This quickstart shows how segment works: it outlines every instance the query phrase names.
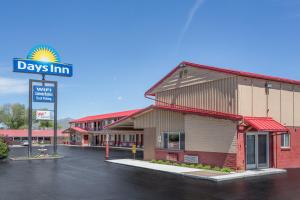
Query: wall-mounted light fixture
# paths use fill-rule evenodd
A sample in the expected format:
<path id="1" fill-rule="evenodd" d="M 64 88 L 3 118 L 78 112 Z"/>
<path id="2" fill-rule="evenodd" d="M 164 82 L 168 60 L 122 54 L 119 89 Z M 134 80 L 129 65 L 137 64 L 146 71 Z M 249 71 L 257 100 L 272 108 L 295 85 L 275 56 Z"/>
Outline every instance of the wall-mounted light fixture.
<path id="1" fill-rule="evenodd" d="M 269 89 L 272 88 L 272 83 L 270 83 L 266 82 L 265 87 Z"/>
<path id="2" fill-rule="evenodd" d="M 266 96 L 267 95 L 269 95 L 269 89 L 272 88 L 272 83 L 270 83 L 266 82 L 265 85 Z"/>

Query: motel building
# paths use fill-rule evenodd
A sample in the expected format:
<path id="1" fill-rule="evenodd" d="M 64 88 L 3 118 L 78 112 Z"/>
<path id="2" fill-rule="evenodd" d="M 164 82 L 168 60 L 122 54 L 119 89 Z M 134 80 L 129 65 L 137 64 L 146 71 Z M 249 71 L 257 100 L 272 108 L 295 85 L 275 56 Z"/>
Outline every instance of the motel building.
<path id="1" fill-rule="evenodd" d="M 156 159 L 183 162 L 208 164 L 213 166 L 228 167 L 239 170 L 263 168 L 289 168 L 300 167 L 300 81 L 220 68 L 186 62 L 182 62 L 173 70 L 160 80 L 145 93 L 145 97 L 154 100 L 155 104 L 133 113 L 107 126 L 106 129 L 118 131 L 117 130 L 130 127 L 144 132 L 144 160 Z"/>
<path id="2" fill-rule="evenodd" d="M 109 113 L 91 116 L 89 116 L 74 120 L 70 122 L 70 127 L 62 132 L 69 134 L 69 145 L 94 146 L 106 146 L 107 135 L 108 137 L 109 145 L 116 147 L 132 147 L 133 143 L 139 148 L 143 148 L 143 130 L 133 129 L 132 126 L 128 127 L 124 127 L 121 129 L 116 130 L 112 130 L 104 129 L 104 127 L 121 119 L 128 116 L 141 110 L 137 109 L 136 110 L 132 110 L 120 112 Z"/>
<path id="3" fill-rule="evenodd" d="M 26 129 L 0 129 L 0 136 L 8 138 L 9 143 L 13 145 L 19 145 L 25 143 L 23 142 L 28 142 L 28 130 Z M 53 144 L 54 142 L 54 131 L 52 130 L 32 130 L 32 143 L 35 144 Z M 62 130 L 57 130 L 57 138 L 58 144 L 65 144 L 68 142 L 67 139 L 67 135 L 62 132 Z"/>

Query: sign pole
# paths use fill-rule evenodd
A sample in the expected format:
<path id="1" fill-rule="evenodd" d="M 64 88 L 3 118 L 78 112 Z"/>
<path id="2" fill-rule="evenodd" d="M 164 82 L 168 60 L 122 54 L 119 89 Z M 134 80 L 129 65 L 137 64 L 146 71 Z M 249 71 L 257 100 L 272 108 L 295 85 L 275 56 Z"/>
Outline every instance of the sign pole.
<path id="1" fill-rule="evenodd" d="M 32 155 L 32 85 L 33 81 L 31 78 L 29 81 L 29 104 L 28 121 L 28 157 L 31 157 Z"/>
<path id="2" fill-rule="evenodd" d="M 42 74 L 42 81 L 45 81 L 45 74 Z M 45 86 L 45 82 L 42 82 L 42 86 Z"/>
<path id="3" fill-rule="evenodd" d="M 57 83 L 55 80 L 54 85 L 55 89 L 54 96 L 54 144 L 53 151 L 54 149 L 54 154 L 57 154 Z"/>
<path id="4" fill-rule="evenodd" d="M 106 137 L 106 160 L 110 159 L 109 158 L 109 135 L 107 132 Z"/>

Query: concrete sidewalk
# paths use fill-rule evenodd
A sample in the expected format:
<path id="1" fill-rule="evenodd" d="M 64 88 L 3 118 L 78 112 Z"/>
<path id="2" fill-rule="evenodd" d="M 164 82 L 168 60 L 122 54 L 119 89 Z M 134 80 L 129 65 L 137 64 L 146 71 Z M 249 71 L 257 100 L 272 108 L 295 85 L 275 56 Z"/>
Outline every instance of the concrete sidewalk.
<path id="1" fill-rule="evenodd" d="M 203 179 L 212 181 L 217 182 L 229 180 L 241 179 L 242 178 L 255 177 L 274 174 L 284 173 L 287 171 L 283 169 L 267 168 L 265 169 L 249 170 L 242 172 L 237 172 L 225 173 L 217 171 L 200 169 L 191 168 L 160 164 L 153 163 L 146 161 L 127 159 L 117 159 L 115 160 L 107 160 L 107 163 L 108 162 L 125 165 L 130 166 L 143 168 L 170 173 L 176 174 L 199 179 Z"/>

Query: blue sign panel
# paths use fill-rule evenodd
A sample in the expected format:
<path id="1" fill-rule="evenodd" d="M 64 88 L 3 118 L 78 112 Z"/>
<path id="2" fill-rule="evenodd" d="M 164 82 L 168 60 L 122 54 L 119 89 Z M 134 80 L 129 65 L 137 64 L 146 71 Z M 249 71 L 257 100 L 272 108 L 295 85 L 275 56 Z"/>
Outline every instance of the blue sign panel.
<path id="1" fill-rule="evenodd" d="M 61 76 L 72 77 L 73 73 L 73 68 L 72 64 L 59 63 L 55 62 L 46 62 L 34 60 L 17 58 L 13 58 L 13 71 L 16 72 L 27 73 L 31 73 L 49 75 L 54 75 Z"/>
<path id="2" fill-rule="evenodd" d="M 51 86 L 33 86 L 33 101 L 36 102 L 40 102 L 53 103 L 54 101 L 54 96 L 55 88 Z"/>

